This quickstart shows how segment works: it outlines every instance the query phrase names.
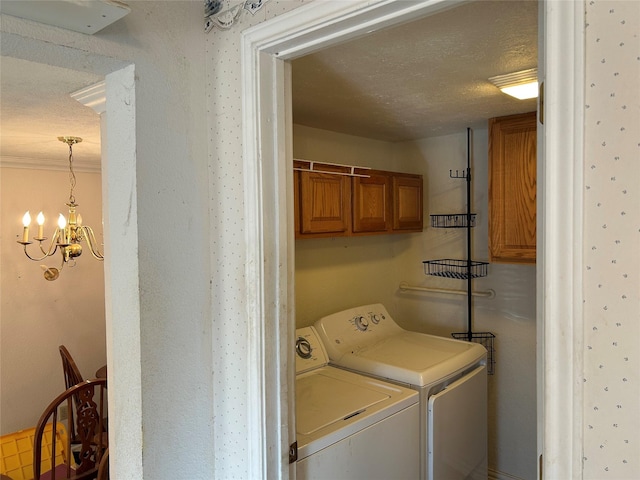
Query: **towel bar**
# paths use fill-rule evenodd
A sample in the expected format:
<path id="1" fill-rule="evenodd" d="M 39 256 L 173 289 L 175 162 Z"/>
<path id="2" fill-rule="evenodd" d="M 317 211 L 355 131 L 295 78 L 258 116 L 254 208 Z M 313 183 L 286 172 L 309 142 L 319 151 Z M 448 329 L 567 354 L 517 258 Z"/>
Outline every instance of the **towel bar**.
<path id="1" fill-rule="evenodd" d="M 399 285 L 399 289 L 402 291 L 421 291 L 431 293 L 453 294 L 458 295 L 467 295 L 467 290 L 460 290 L 440 288 L 431 287 L 415 286 L 410 285 L 406 282 L 401 282 Z M 484 291 L 473 291 L 472 294 L 474 296 L 490 298 L 494 298 L 496 295 L 495 291 L 491 289 Z"/>

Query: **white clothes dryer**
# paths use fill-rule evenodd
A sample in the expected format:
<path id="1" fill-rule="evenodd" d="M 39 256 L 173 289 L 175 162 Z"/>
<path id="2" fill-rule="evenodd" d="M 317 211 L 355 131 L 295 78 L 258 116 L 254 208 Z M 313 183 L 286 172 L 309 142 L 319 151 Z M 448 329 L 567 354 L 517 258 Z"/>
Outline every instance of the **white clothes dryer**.
<path id="1" fill-rule="evenodd" d="M 415 479 L 419 477 L 420 463 L 419 440 L 419 413 L 418 394 L 413 390 L 334 367 L 329 366 L 326 353 L 313 327 L 297 329 L 296 352 L 296 423 L 298 454 L 295 477 L 299 480 L 315 479 L 320 480 L 337 479 L 364 480 Z"/>
<path id="2" fill-rule="evenodd" d="M 330 315 L 317 321 L 315 327 L 328 353 L 330 364 L 406 386 L 420 393 L 420 428 L 421 462 L 420 479 L 436 480 L 487 479 L 487 388 L 486 349 L 479 344 L 404 330 L 391 317 L 382 304 L 372 304 L 353 308 Z"/>

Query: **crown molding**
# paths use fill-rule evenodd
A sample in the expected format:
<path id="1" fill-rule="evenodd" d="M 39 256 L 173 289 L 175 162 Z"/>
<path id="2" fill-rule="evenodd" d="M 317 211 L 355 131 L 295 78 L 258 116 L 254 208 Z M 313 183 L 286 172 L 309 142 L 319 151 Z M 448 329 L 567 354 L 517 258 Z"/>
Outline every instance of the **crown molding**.
<path id="1" fill-rule="evenodd" d="M 86 106 L 93 109 L 96 113 L 100 114 L 104 113 L 106 106 L 106 84 L 104 80 L 72 93 L 70 95 L 73 99 Z"/>
<path id="2" fill-rule="evenodd" d="M 41 160 L 32 158 L 11 156 L 2 156 L 0 159 L 0 168 L 39 169 L 37 170 L 59 171 L 63 171 L 67 172 L 69 168 L 68 162 L 60 161 L 49 159 L 45 162 Z M 74 162 L 74 169 L 76 172 L 91 173 L 101 173 L 101 166 L 100 162 L 84 162 Z"/>

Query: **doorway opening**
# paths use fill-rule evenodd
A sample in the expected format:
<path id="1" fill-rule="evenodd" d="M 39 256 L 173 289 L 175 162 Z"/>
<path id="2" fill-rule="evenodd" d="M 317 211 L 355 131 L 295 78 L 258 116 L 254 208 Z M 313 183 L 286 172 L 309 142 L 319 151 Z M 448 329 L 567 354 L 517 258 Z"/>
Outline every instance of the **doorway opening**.
<path id="1" fill-rule="evenodd" d="M 500 92 L 487 80 L 498 73 L 537 68 L 538 32 L 538 2 L 512 2 L 465 2 L 449 9 L 292 59 L 293 156 L 297 160 L 326 161 L 422 176 L 424 225 L 417 234 L 390 230 L 380 234 L 381 226 L 360 225 L 356 218 L 358 181 L 351 180 L 353 217 L 336 227 L 334 215 L 321 222 L 320 217 L 297 216 L 295 251 L 295 296 L 296 328 L 307 327 L 325 315 L 366 304 L 381 303 L 405 329 L 447 337 L 467 329 L 468 314 L 464 296 L 401 290 L 402 284 L 436 288 L 465 288 L 466 282 L 424 275 L 423 260 L 438 258 L 458 258 L 465 253 L 466 237 L 461 230 L 434 229 L 429 226 L 429 214 L 463 211 L 466 206 L 465 181 L 450 178 L 450 173 L 466 166 L 467 127 L 471 127 L 472 208 L 478 219 L 470 234 L 473 259 L 486 262 L 489 256 L 489 177 L 489 118 L 536 112 L 536 99 L 516 100 Z M 498 298 L 473 297 L 471 320 L 475 332 L 491 331 L 497 337 L 497 374 L 488 377 L 488 464 L 493 476 L 508 474 L 521 479 L 536 476 L 536 356 L 535 265 L 490 264 L 488 276 L 473 282 L 473 291 L 498 291 Z M 299 176 L 308 174 L 295 172 L 295 186 L 301 197 L 311 190 Z M 326 239 L 326 233 L 314 233 L 314 229 L 346 229 Z M 306 201 L 296 198 L 297 211 L 305 210 Z"/>
<path id="2" fill-rule="evenodd" d="M 290 172 L 292 158 L 290 104 L 290 67 L 286 61 L 378 29 L 398 24 L 452 7 L 451 2 L 425 1 L 421 2 L 352 2 L 338 5 L 316 2 L 247 30 L 243 36 L 243 95 L 247 100 L 243 108 L 243 156 L 248 185 L 256 186 L 246 192 L 247 250 L 248 271 L 249 321 L 261 335 L 251 339 L 250 349 L 264 362 L 265 376 L 249 378 L 255 390 L 263 393 L 256 407 L 251 423 L 267 426 L 265 438 L 256 440 L 250 447 L 260 459 L 267 459 L 267 475 L 280 476 L 288 469 L 279 462 L 294 436 L 292 389 L 283 388 L 283 383 L 292 381 L 292 355 L 288 347 L 295 325 L 293 307 L 293 254 L 292 211 L 293 187 Z M 544 453 L 543 466 L 546 475 L 564 477 L 576 468 L 581 437 L 575 436 L 575 443 L 559 441 L 561 431 L 577 431 L 580 427 L 581 407 L 580 394 L 571 387 L 579 365 L 575 366 L 573 345 L 580 326 L 572 315 L 579 307 L 573 298 L 581 283 L 572 275 L 577 256 L 562 262 L 549 261 L 561 253 L 567 241 L 580 243 L 578 230 L 574 224 L 561 224 L 553 212 L 581 209 L 579 201 L 581 158 L 582 104 L 580 100 L 584 75 L 582 60 L 582 18 L 580 6 L 555 4 L 552 10 L 543 1 L 541 5 L 542 38 L 539 71 L 545 84 L 545 124 L 539 127 L 540 137 L 538 180 L 538 218 L 537 315 L 539 344 L 545 347 L 538 350 L 538 452 Z M 574 181 L 568 185 L 548 180 L 571 169 Z M 277 435 L 275 425 L 288 425 L 289 437 Z M 278 349 L 266 343 L 266 339 L 278 338 Z M 544 367 L 550 362 L 560 366 L 552 371 Z M 280 452 L 267 447 L 280 444 Z M 561 415 L 568 408 L 574 415 Z"/>
<path id="3" fill-rule="evenodd" d="M 7 42 L 3 44 L 3 55 L 42 64 L 42 51 L 48 52 L 47 65 L 73 70 L 78 58 L 85 58 L 89 73 L 105 77 L 104 88 L 91 102 L 102 105 L 94 108 L 100 115 L 103 235 L 105 259 L 104 263 L 107 358 L 109 369 L 126 373 L 110 380 L 109 401 L 111 408 L 110 420 L 119 427 L 111 430 L 114 448 L 111 457 L 112 472 L 125 471 L 129 475 L 142 478 L 142 431 L 141 398 L 131 398 L 140 395 L 140 363 L 140 328 L 137 248 L 132 248 L 132 239 L 137 239 L 137 215 L 135 186 L 136 182 L 136 154 L 135 89 L 134 66 L 120 60 L 78 50 L 75 54 L 72 47 L 57 45 L 6 32 Z"/>

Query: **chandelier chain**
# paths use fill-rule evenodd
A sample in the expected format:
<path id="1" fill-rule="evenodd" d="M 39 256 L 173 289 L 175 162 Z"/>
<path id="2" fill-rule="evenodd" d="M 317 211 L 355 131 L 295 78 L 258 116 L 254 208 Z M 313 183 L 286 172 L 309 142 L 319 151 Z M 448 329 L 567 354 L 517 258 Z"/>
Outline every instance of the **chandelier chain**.
<path id="1" fill-rule="evenodd" d="M 74 188 L 76 184 L 76 177 L 73 168 L 72 148 L 72 144 L 70 141 L 69 146 L 69 174 L 70 186 L 69 203 L 75 205 Z"/>

